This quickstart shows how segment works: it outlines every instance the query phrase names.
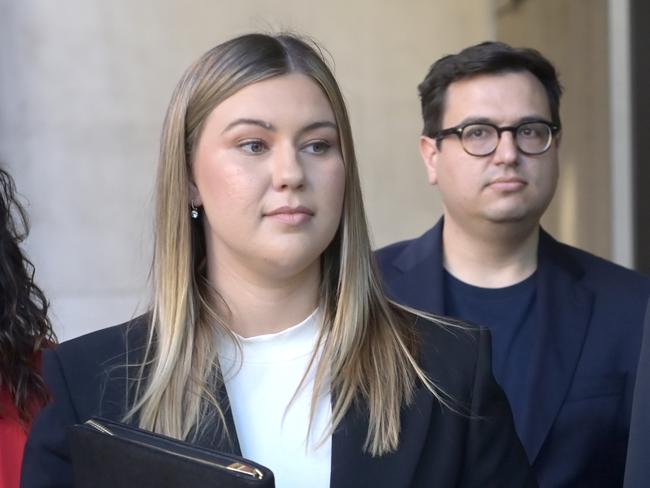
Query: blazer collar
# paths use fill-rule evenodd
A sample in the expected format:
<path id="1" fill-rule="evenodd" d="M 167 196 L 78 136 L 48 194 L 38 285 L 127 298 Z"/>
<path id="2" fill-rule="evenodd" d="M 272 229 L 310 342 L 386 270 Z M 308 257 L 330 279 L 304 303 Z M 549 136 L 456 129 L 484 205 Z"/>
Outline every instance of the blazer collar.
<path id="1" fill-rule="evenodd" d="M 540 229 L 538 257 L 537 318 L 535 340 L 528 368 L 528 379 L 525 394 L 525 406 L 516 424 L 519 435 L 526 448 L 531 464 L 535 460 L 569 391 L 581 353 L 592 312 L 594 296 L 581 282 L 584 271 L 563 248 L 560 244 L 544 231 Z"/>
<path id="2" fill-rule="evenodd" d="M 125 383 L 126 378 L 136 377 L 139 373 L 139 365 L 143 356 L 146 346 L 148 331 L 149 314 L 145 314 L 132 320 L 123 330 L 125 348 L 128 352 L 125 360 L 127 364 L 132 364 L 133 371 L 126 374 L 120 369 L 112 369 L 111 374 L 116 376 L 106 384 L 108 389 L 103 402 L 104 411 L 103 415 L 109 418 L 119 419 L 130 405 L 126 403 L 120 405 L 108 400 L 112 398 L 124 398 L 123 392 L 133 386 Z M 208 419 L 203 426 L 199 427 L 196 439 L 198 445 L 223 452 L 241 456 L 241 451 L 226 389 L 220 376 L 216 390 L 216 398 L 223 411 L 225 419 L 225 432 L 223 423 L 214 419 Z M 138 415 L 129 423 L 138 426 Z"/>
<path id="3" fill-rule="evenodd" d="M 373 456 L 363 451 L 369 427 L 369 410 L 360 402 L 353 405 L 346 413 L 332 435 L 330 486 L 338 488 L 355 488 L 361 486 L 368 486 L 376 488 L 404 488 L 408 486 L 421 461 L 420 456 L 425 450 L 425 445 L 429 434 L 426 426 L 430 425 L 432 412 L 438 411 L 440 406 L 427 389 L 420 385 L 415 389 L 412 404 L 402 410 L 401 422 L 400 445 L 397 451 L 379 456 Z M 331 397 L 334 402 L 336 393 Z"/>
<path id="4" fill-rule="evenodd" d="M 404 303 L 414 308 L 435 314 L 444 314 L 444 274 L 442 240 L 443 218 L 440 218 L 437 224 L 419 238 L 408 243 L 399 255 L 395 258 L 393 265 L 401 272 L 395 276 L 390 284 L 391 291 L 398 302 Z"/>
<path id="5" fill-rule="evenodd" d="M 368 458 L 363 454 L 362 450 L 367 432 L 368 422 L 355 408 L 351 408 L 345 415 L 341 422 L 332 435 L 330 486 L 339 488 L 349 486 L 359 486 L 360 479 L 354 477 L 371 472 L 367 470 Z"/>
<path id="6" fill-rule="evenodd" d="M 220 385 L 217 390 L 217 400 L 222 409 L 225 420 L 225 431 L 223 422 L 214 420 L 206 422 L 205 426 L 198 436 L 197 444 L 222 452 L 242 456 L 235 424 L 225 385 L 220 380 Z"/>

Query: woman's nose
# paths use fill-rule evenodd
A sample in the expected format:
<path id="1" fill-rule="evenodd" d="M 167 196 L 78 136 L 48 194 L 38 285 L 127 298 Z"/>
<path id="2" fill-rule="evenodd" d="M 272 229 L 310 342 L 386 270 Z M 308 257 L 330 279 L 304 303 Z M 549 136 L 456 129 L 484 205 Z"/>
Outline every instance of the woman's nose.
<path id="1" fill-rule="evenodd" d="M 275 153 L 272 162 L 272 175 L 273 185 L 277 190 L 288 189 L 300 189 L 304 186 L 305 176 L 304 169 L 299 157 L 299 154 L 293 145 L 288 145 Z"/>

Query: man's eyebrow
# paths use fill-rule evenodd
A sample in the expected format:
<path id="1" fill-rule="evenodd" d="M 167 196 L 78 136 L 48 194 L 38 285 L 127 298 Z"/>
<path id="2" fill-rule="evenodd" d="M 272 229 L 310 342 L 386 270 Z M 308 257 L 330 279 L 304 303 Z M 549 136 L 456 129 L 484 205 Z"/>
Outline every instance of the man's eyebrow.
<path id="1" fill-rule="evenodd" d="M 258 119 L 240 118 L 235 120 L 228 124 L 222 132 L 222 134 L 228 131 L 237 126 L 242 125 L 253 125 L 258 126 L 271 131 L 276 131 L 276 129 L 271 123 Z"/>
<path id="2" fill-rule="evenodd" d="M 462 120 L 457 126 L 459 126 L 471 124 L 492 124 L 496 125 L 492 118 L 482 117 L 469 116 Z"/>
<path id="3" fill-rule="evenodd" d="M 542 122 L 552 123 L 551 120 L 547 117 L 535 114 L 527 116 L 518 119 L 514 125 L 516 125 L 529 122 L 537 122 L 544 121 Z"/>
<path id="4" fill-rule="evenodd" d="M 498 124 L 492 119 L 485 117 L 475 117 L 471 116 L 462 120 L 457 126 L 461 126 L 471 124 L 490 124 L 494 125 L 498 127 L 503 125 Z M 547 117 L 540 115 L 536 114 L 532 114 L 520 118 L 516 120 L 510 125 L 515 126 L 525 123 L 532 122 L 537 122 L 542 121 L 546 122 L 551 123 Z"/>

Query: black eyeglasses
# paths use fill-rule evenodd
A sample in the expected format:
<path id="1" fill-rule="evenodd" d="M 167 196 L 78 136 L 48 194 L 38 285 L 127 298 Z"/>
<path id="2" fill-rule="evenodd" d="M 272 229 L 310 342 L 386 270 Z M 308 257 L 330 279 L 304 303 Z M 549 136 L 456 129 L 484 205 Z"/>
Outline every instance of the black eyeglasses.
<path id="1" fill-rule="evenodd" d="M 511 132 L 518 150 L 527 155 L 538 155 L 547 151 L 551 144 L 553 136 L 560 131 L 560 126 L 541 120 L 525 121 L 515 126 L 507 126 L 499 127 L 490 123 L 468 123 L 442 130 L 433 135 L 434 139 L 438 142 L 450 135 L 457 135 L 464 150 L 472 156 L 480 157 L 492 154 L 497 149 L 502 132 Z"/>

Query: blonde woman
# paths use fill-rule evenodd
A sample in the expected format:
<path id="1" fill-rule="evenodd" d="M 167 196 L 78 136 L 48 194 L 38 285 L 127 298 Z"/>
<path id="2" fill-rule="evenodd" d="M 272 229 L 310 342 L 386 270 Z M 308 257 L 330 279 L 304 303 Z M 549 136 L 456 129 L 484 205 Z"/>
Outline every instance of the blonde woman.
<path id="1" fill-rule="evenodd" d="M 232 39 L 205 53 L 182 77 L 172 97 L 163 128 L 158 178 L 151 313 L 125 324 L 70 341 L 45 358 L 46 376 L 55 400 L 39 418 L 29 439 L 23 471 L 23 486 L 61 486 L 72 482 L 65 427 L 97 415 L 122 420 L 152 431 L 249 458 L 273 469 L 278 487 L 532 486 L 526 457 L 515 434 L 507 401 L 491 376 L 489 334 L 484 331 L 454 326 L 415 315 L 388 301 L 381 290 L 371 254 L 349 121 L 341 93 L 318 48 L 293 36 L 253 34 Z"/>

